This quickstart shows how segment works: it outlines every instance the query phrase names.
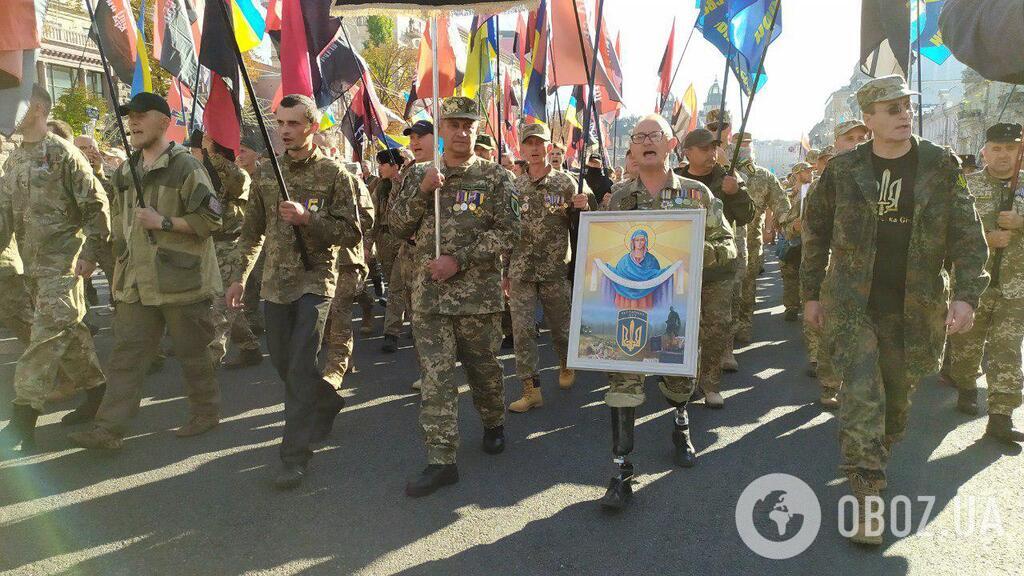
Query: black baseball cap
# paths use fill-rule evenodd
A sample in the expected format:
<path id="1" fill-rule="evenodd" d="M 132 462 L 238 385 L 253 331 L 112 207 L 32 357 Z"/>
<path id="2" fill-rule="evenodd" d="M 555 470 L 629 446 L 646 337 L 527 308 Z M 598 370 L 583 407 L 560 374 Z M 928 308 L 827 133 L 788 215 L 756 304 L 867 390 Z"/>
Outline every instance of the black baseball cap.
<path id="1" fill-rule="evenodd" d="M 413 133 L 422 136 L 429 134 L 433 134 L 434 128 L 432 121 L 421 120 L 416 122 L 411 126 L 407 128 L 403 131 L 403 135 L 408 136 Z"/>
<path id="2" fill-rule="evenodd" d="M 702 147 L 717 143 L 716 135 L 709 130 L 702 128 L 697 128 L 687 133 L 684 138 L 682 146 L 683 148 Z"/>
<path id="3" fill-rule="evenodd" d="M 986 142 L 1006 143 L 1021 142 L 1022 136 L 1022 125 L 1011 123 L 997 123 L 986 130 Z"/>
<path id="4" fill-rule="evenodd" d="M 376 157 L 378 164 L 388 164 L 402 166 L 405 160 L 401 155 L 397 149 L 389 149 L 378 152 Z"/>
<path id="5" fill-rule="evenodd" d="M 118 114 L 122 116 L 127 115 L 130 111 L 139 112 L 157 111 L 170 118 L 171 114 L 169 106 L 164 98 L 156 94 L 148 92 L 140 92 L 133 97 L 129 102 L 118 107 Z"/>

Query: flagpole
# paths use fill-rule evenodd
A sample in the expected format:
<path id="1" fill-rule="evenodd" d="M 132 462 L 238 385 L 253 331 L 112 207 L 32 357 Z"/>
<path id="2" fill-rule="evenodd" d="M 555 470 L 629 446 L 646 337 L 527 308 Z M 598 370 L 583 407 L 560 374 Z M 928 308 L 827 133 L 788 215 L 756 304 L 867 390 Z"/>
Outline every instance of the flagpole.
<path id="1" fill-rule="evenodd" d="M 722 133 L 724 128 L 725 120 L 726 101 L 727 89 L 729 83 L 730 67 L 733 51 L 733 46 L 730 38 L 729 50 L 726 58 L 725 69 L 725 76 L 723 82 L 720 106 L 719 111 L 719 119 L 716 139 L 720 144 Z"/>
<path id="2" fill-rule="evenodd" d="M 353 46 L 349 38 L 343 16 L 339 20 L 340 27 L 344 36 L 346 44 L 353 54 L 356 65 L 359 71 L 364 84 L 364 91 L 367 95 L 369 114 L 380 129 L 386 149 L 390 151 L 392 147 L 388 137 L 384 131 L 383 125 L 378 115 L 376 107 L 372 105 L 372 100 L 369 99 L 369 90 L 366 82 L 370 79 L 369 71 L 363 67 L 362 59 Z M 373 135 L 372 131 L 368 138 L 372 142 Z"/>
<path id="3" fill-rule="evenodd" d="M 196 68 L 196 78 L 193 92 L 192 93 L 193 100 L 191 108 L 189 124 L 188 128 L 190 137 L 195 125 L 195 119 L 198 97 L 199 86 L 201 77 L 201 68 L 197 57 Z"/>
<path id="4" fill-rule="evenodd" d="M 498 163 L 501 164 L 503 153 L 503 127 L 501 101 L 503 97 L 503 91 L 501 83 L 501 48 L 500 50 L 501 37 L 500 23 L 499 14 L 494 16 L 496 35 L 496 71 L 495 76 L 496 80 L 495 85 L 494 95 L 497 117 L 495 131 L 497 140 L 498 154 Z"/>
<path id="5" fill-rule="evenodd" d="M 669 87 L 669 91 L 670 93 L 673 86 L 682 62 L 684 56 L 692 39 L 697 26 L 697 21 L 695 20 L 681 54 L 680 55 L 670 80 Z"/>
<path id="6" fill-rule="evenodd" d="M 595 28 L 596 31 L 591 63 L 588 68 L 586 60 L 585 47 L 581 24 L 576 0 L 572 0 L 583 62 L 588 84 L 588 91 L 584 94 L 585 98 L 589 93 L 589 101 L 584 113 L 584 123 L 582 141 L 579 156 L 579 167 L 581 175 L 578 185 L 578 193 L 583 194 L 583 182 L 582 173 L 585 162 L 586 142 L 590 134 L 592 117 L 597 115 L 596 99 L 594 97 L 594 91 L 599 43 L 601 39 L 601 27 L 603 16 L 604 0 L 598 0 Z M 599 120 L 596 127 L 598 147 L 600 155 L 604 160 L 605 154 L 600 124 Z"/>
<path id="7" fill-rule="evenodd" d="M 778 15 L 781 10 L 781 0 L 776 0 L 776 8 L 771 19 L 766 37 L 766 44 L 760 56 L 757 73 L 756 73 L 752 87 L 752 92 L 743 115 L 739 133 L 741 141 L 743 136 L 752 107 L 753 102 L 757 92 L 757 87 L 763 73 L 764 64 L 767 53 L 771 43 Z M 734 147 L 733 156 L 729 165 L 731 170 L 734 171 L 739 158 L 740 145 Z M 742 104 L 742 92 L 740 98 Z M 720 138 L 721 130 L 718 134 Z"/>
<path id="8" fill-rule="evenodd" d="M 921 31 L 921 5 L 920 0 L 916 1 L 917 21 L 917 36 L 916 40 L 917 50 L 917 74 L 918 96 L 918 135 L 923 138 L 923 99 L 922 76 Z"/>
<path id="9" fill-rule="evenodd" d="M 438 126 L 439 122 L 439 79 L 437 46 L 439 41 L 436 16 L 431 16 L 430 21 L 431 36 L 432 78 L 432 107 L 434 140 L 433 144 L 434 148 L 433 161 L 435 169 L 440 173 L 440 164 Z M 435 258 L 440 258 L 440 245 L 441 241 L 440 220 L 441 205 L 440 200 L 440 187 L 434 191 L 435 235 Z"/>
<path id="10" fill-rule="evenodd" d="M 618 158 L 617 154 L 618 152 L 618 140 L 619 118 L 618 112 L 613 122 L 613 136 L 612 147 L 613 151 L 612 164 L 613 166 L 617 166 Z"/>
<path id="11" fill-rule="evenodd" d="M 100 57 L 107 86 L 110 93 L 110 98 L 113 105 L 113 112 L 123 147 L 128 158 L 126 162 L 128 165 L 136 195 L 136 201 L 139 208 L 146 208 L 140 177 L 132 161 L 130 153 L 131 147 L 128 140 L 123 120 L 120 113 L 120 107 L 118 93 L 110 71 L 101 33 L 97 24 L 91 0 L 85 0 L 92 26 L 96 32 L 95 38 Z M 151 244 L 155 244 L 155 239 L 152 231 L 147 230 L 147 235 Z"/>
<path id="12" fill-rule="evenodd" d="M 559 140 L 564 142 L 564 135 L 565 131 L 564 124 L 564 118 L 560 104 L 560 100 L 558 94 L 557 87 L 554 92 L 555 102 L 556 106 L 556 110 L 558 114 L 559 120 Z"/>
<path id="13" fill-rule="evenodd" d="M 229 43 L 235 56 L 246 91 L 251 101 L 252 106 L 262 137 L 269 152 L 268 156 L 278 185 L 281 198 L 285 201 L 291 201 L 276 154 L 273 147 L 267 127 L 259 106 L 253 86 L 243 59 L 235 36 L 232 22 L 225 5 L 225 0 L 209 0 L 218 4 L 222 18 L 227 30 L 231 32 L 231 39 Z M 303 265 L 306 271 L 312 270 L 312 266 L 305 243 L 298 226 L 293 224 L 296 244 Z"/>

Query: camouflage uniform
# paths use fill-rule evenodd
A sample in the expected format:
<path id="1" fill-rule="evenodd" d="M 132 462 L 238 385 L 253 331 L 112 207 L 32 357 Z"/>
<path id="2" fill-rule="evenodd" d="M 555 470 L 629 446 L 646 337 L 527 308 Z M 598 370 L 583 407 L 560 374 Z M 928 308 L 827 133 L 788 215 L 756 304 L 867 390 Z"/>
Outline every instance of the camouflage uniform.
<path id="1" fill-rule="evenodd" d="M 688 401 L 698 382 L 703 389 L 716 391 L 720 388 L 721 362 L 730 328 L 732 285 L 737 254 L 732 229 L 724 215 L 722 201 L 715 197 L 708 188 L 699 182 L 672 173 L 669 181 L 659 195 L 653 197 L 639 178 L 618 183 L 612 187 L 611 198 L 607 210 L 705 209 L 704 268 L 701 296 L 700 345 L 698 376 L 696 381 L 690 378 L 665 376 L 660 385 L 661 391 L 670 402 L 677 405 Z M 605 397 L 606 404 L 613 408 L 626 408 L 640 406 L 645 398 L 643 387 L 645 376 L 641 374 L 608 373 L 609 387 Z"/>
<path id="2" fill-rule="evenodd" d="M 74 274 L 75 265 L 78 259 L 94 262 L 110 234 L 109 208 L 102 189 L 86 159 L 71 143 L 48 133 L 39 143 L 22 143 L 7 159 L 0 184 L 0 245 L 7 246 L 15 236 L 26 274 L 25 278 L 34 307 L 29 342 L 15 369 L 15 404 L 26 405 L 40 412 L 44 409 L 45 399 L 53 388 L 59 366 L 78 380 L 79 387 L 90 388 L 103 385 L 105 378 L 99 364 L 91 334 L 82 321 L 86 311 L 82 278 Z"/>
<path id="3" fill-rule="evenodd" d="M 231 282 L 245 282 L 262 247 L 265 259 L 261 295 L 265 301 L 266 339 L 272 362 L 285 385 L 285 423 L 279 457 L 287 464 L 303 465 L 311 458 L 310 444 L 316 428 L 318 414 L 325 413 L 333 421 L 339 401 L 336 389 L 323 376 L 318 364 L 325 327 L 338 281 L 338 251 L 359 245 L 362 238 L 355 202 L 364 185 L 338 162 L 326 156 L 321 147 L 316 147 L 308 158 L 296 161 L 286 154 L 279 157 L 280 167 L 292 201 L 302 204 L 310 214 L 310 222 L 298 228 L 306 247 L 311 270 L 305 269 L 297 247 L 295 228 L 279 217 L 280 191 L 270 163 L 263 165 L 254 180 L 238 246 L 238 262 Z"/>
<path id="4" fill-rule="evenodd" d="M 798 310 L 801 304 L 800 299 L 800 261 L 781 260 L 780 265 L 780 272 L 783 284 L 783 304 L 786 310 Z M 787 240 L 794 240 L 802 236 L 797 224 L 802 222 L 802 216 L 801 211 L 804 207 L 800 199 L 800 187 L 796 186 L 790 192 L 789 199 L 791 203 L 791 209 L 786 212 L 778 214 L 778 226 Z"/>
<path id="5" fill-rule="evenodd" d="M 412 163 L 407 163 L 402 168 L 397 182 L 393 186 L 389 194 L 388 202 L 383 211 L 378 213 L 378 222 L 381 228 L 388 230 L 384 233 L 395 240 L 396 244 L 394 257 L 388 277 L 388 304 L 385 311 L 384 322 L 384 335 L 399 337 L 403 324 L 403 318 L 411 319 L 412 314 L 411 301 L 411 292 L 408 285 L 408 280 L 411 276 L 412 256 L 413 244 L 408 240 L 395 236 L 391 229 L 388 215 L 398 200 L 404 179 L 411 169 Z"/>
<path id="6" fill-rule="evenodd" d="M 542 305 L 546 323 L 551 332 L 553 345 L 562 367 L 566 365 L 571 297 L 571 287 L 565 272 L 569 246 L 570 205 L 578 187 L 577 181 L 566 173 L 553 170 L 536 182 L 526 172 L 515 180 L 515 186 L 519 195 L 522 230 L 518 241 L 510 256 L 507 276 L 510 280 L 509 296 L 514 336 L 517 374 L 521 381 L 538 377 L 538 360 L 535 316 L 538 297 Z M 585 187 L 591 207 L 596 208 L 593 194 Z"/>
<path id="7" fill-rule="evenodd" d="M 349 368 L 353 347 L 352 318 L 352 303 L 357 294 L 365 291 L 365 279 L 368 271 L 365 246 L 370 242 L 359 242 L 355 246 L 341 249 L 338 256 L 338 281 L 330 312 L 327 359 L 324 371 L 324 378 L 337 389 L 341 388 L 344 376 Z M 374 228 L 374 208 L 366 187 L 360 180 L 356 179 L 357 188 L 352 193 L 358 197 L 352 200 L 358 204 L 358 222 L 364 233 Z"/>
<path id="8" fill-rule="evenodd" d="M 427 266 L 435 257 L 435 224 L 433 195 L 419 191 L 428 164 L 415 164 L 404 181 L 399 198 L 390 211 L 389 222 L 392 231 L 400 238 L 414 237 L 409 282 L 412 290 L 413 331 L 423 373 L 421 393 L 420 423 L 426 439 L 429 464 L 451 464 L 455 462 L 458 441 L 458 392 L 453 372 L 457 359 L 463 363 L 476 407 L 486 428 L 502 426 L 505 418 L 502 368 L 496 357 L 501 340 L 500 319 L 503 303 L 501 280 L 500 254 L 518 241 L 520 230 L 518 198 L 510 173 L 496 164 L 472 155 L 463 165 L 441 167 L 445 180 L 440 190 L 441 255 L 451 255 L 458 261 L 459 272 L 443 282 L 432 281 Z"/>
<path id="9" fill-rule="evenodd" d="M 27 289 L 23 266 L 18 250 L 16 239 L 12 235 L 9 243 L 0 254 L 0 291 L 4 296 L 0 300 L 0 323 L 9 330 L 25 345 L 29 345 L 33 315 L 33 307 Z M 0 171 L 0 179 L 4 175 Z"/>
<path id="10" fill-rule="evenodd" d="M 747 191 L 755 207 L 754 219 L 746 226 L 746 246 L 747 260 L 745 273 L 741 281 L 740 296 L 737 306 L 734 306 L 735 332 L 738 339 L 749 343 L 752 336 L 752 317 L 755 304 L 756 280 L 763 265 L 762 245 L 766 210 L 770 209 L 776 214 L 786 214 L 790 208 L 790 201 L 776 177 L 766 169 L 747 161 L 739 164 L 738 171 L 746 181 Z"/>
<path id="11" fill-rule="evenodd" d="M 213 237 L 221 278 L 225 288 L 235 275 L 232 267 L 237 264 L 237 258 L 234 254 L 243 221 L 245 206 L 248 201 L 250 184 L 250 176 L 233 163 L 217 154 L 213 154 L 208 157 L 215 171 L 216 179 L 220 184 L 220 188 L 214 191 L 220 207 L 223 225 Z M 215 334 L 210 348 L 215 362 L 220 362 L 226 354 L 229 330 L 240 350 L 260 350 L 259 341 L 252 332 L 245 316 L 240 314 L 240 310 L 228 310 L 222 292 L 216 295 L 213 300 L 213 319 Z"/>
<path id="12" fill-rule="evenodd" d="M 135 218 L 136 192 L 127 160 L 111 177 L 109 194 L 111 199 L 112 236 L 116 261 L 111 293 L 117 305 L 113 326 L 114 344 L 110 360 L 108 386 L 95 421 L 96 427 L 113 436 L 123 436 L 130 420 L 138 411 L 145 374 L 160 348 L 160 342 L 166 330 L 171 335 L 176 357 L 182 365 L 183 379 L 193 421 L 213 422 L 219 419 L 220 395 L 210 351 L 214 330 L 211 314 L 211 300 L 222 288 L 212 235 L 221 228 L 220 208 L 205 168 L 183 147 L 174 143 L 148 168 L 136 153 L 128 160 L 135 164 L 147 205 L 167 218 L 180 217 L 190 225 L 194 235 L 160 230 L 147 232 Z"/>
<path id="13" fill-rule="evenodd" d="M 982 294 L 972 330 L 964 334 L 956 334 L 951 337 L 952 351 L 951 376 L 962 390 L 973 390 L 986 352 L 988 359 L 985 373 L 988 386 L 988 413 L 1009 416 L 1021 403 L 1021 394 L 1023 382 L 1021 345 L 1024 338 L 1024 242 L 1021 230 L 1013 231 L 1008 247 L 1004 248 L 997 281 Z M 970 188 L 976 199 L 977 208 L 986 232 L 1000 229 L 995 221 L 1006 204 L 1007 195 L 1011 193 L 1006 182 L 991 176 L 986 169 L 966 177 Z M 1024 215 L 1024 194 L 1018 191 L 1013 200 L 1013 210 Z M 996 254 L 994 249 L 986 267 L 991 275 Z"/>
<path id="14" fill-rule="evenodd" d="M 839 411 L 842 471 L 878 488 L 883 482 L 892 444 L 904 435 L 913 387 L 921 378 L 939 371 L 949 297 L 948 275 L 942 267 L 947 256 L 953 260 L 956 277 L 954 299 L 976 306 L 989 278 L 983 268 L 988 253 L 973 199 L 954 156 L 947 150 L 920 139 L 915 185 L 913 226 L 909 242 L 903 314 L 876 311 L 868 305 L 877 246 L 875 242 L 879 196 L 872 166 L 872 148 L 869 142 L 830 161 L 814 191 L 805 201 L 800 292 L 804 301 L 820 301 L 824 309 L 826 336 L 836 370 L 843 382 Z"/>

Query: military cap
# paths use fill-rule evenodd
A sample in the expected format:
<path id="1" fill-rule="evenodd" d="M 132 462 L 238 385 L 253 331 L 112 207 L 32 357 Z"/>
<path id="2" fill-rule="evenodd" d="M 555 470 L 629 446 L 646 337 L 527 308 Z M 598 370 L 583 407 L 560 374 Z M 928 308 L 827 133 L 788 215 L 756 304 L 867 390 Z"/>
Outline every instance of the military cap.
<path id="1" fill-rule="evenodd" d="M 711 131 L 704 128 L 698 128 L 687 133 L 684 138 L 682 148 L 703 147 L 716 143 L 716 136 Z"/>
<path id="2" fill-rule="evenodd" d="M 832 144 L 823 148 L 819 155 L 819 159 L 824 156 L 833 157 L 836 155 L 835 148 Z"/>
<path id="3" fill-rule="evenodd" d="M 532 123 L 522 126 L 520 133 L 520 143 L 524 142 L 531 137 L 536 137 L 546 142 L 551 141 L 551 134 L 549 129 L 545 124 L 537 123 Z"/>
<path id="4" fill-rule="evenodd" d="M 812 148 L 807 151 L 804 158 L 804 161 L 810 164 L 816 163 L 822 151 Z"/>
<path id="5" fill-rule="evenodd" d="M 480 116 L 478 104 L 475 100 L 469 98 L 458 96 L 452 96 L 444 99 L 441 106 L 441 115 L 442 119 L 466 119 L 476 121 L 480 120 Z"/>
<path id="6" fill-rule="evenodd" d="M 918 92 L 910 90 L 904 78 L 899 75 L 891 75 L 873 79 L 859 88 L 856 94 L 858 104 L 863 110 L 873 103 L 894 100 L 904 97 L 918 94 Z"/>
<path id="7" fill-rule="evenodd" d="M 494 150 L 495 146 L 494 141 L 491 135 L 487 134 L 478 135 L 475 143 L 475 147 L 482 148 L 486 150 Z"/>
<path id="8" fill-rule="evenodd" d="M 1021 142 L 1022 136 L 1022 125 L 1011 123 L 997 123 L 986 130 L 986 142 L 1005 143 Z"/>
<path id="9" fill-rule="evenodd" d="M 845 134 L 858 127 L 867 129 L 865 125 L 862 121 L 854 119 L 856 120 L 847 120 L 837 125 L 834 129 L 834 136 L 837 138 Z"/>
<path id="10" fill-rule="evenodd" d="M 753 139 L 751 134 L 748 132 L 739 133 L 733 134 L 731 139 L 733 143 L 741 142 L 752 142 Z"/>
<path id="11" fill-rule="evenodd" d="M 715 124 L 721 122 L 725 124 L 731 124 L 731 117 L 727 110 L 723 113 L 720 109 L 716 108 L 708 111 L 705 117 L 705 124 Z"/>
<path id="12" fill-rule="evenodd" d="M 259 131 L 256 127 L 249 125 L 242 125 L 240 144 L 259 154 L 266 154 L 266 146 Z"/>
<path id="13" fill-rule="evenodd" d="M 812 168 L 811 164 L 804 162 L 798 162 L 793 166 L 791 170 L 791 174 L 796 174 L 802 171 L 807 170 L 811 170 Z"/>
<path id="14" fill-rule="evenodd" d="M 403 131 L 403 136 L 408 136 L 414 133 L 420 136 L 423 136 L 429 134 L 433 134 L 434 129 L 432 121 L 423 120 L 419 120 L 409 127 L 405 128 Z"/>
<path id="15" fill-rule="evenodd" d="M 388 164 L 402 166 L 405 160 L 397 149 L 390 148 L 379 152 L 376 156 L 377 162 L 380 164 Z"/>
<path id="16" fill-rule="evenodd" d="M 149 92 L 139 92 L 127 103 L 119 106 L 117 110 L 120 116 L 124 116 L 131 112 L 142 112 L 157 111 L 166 116 L 171 117 L 170 109 L 166 100 L 162 97 L 156 94 Z"/>

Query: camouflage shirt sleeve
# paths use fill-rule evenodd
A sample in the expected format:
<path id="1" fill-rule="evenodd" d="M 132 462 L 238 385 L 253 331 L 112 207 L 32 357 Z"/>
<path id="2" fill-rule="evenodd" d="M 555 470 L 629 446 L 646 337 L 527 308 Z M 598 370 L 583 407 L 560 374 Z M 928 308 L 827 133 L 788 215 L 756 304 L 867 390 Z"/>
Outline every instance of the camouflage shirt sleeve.
<path id="1" fill-rule="evenodd" d="M 705 188 L 706 197 L 709 201 L 706 211 L 705 220 L 704 257 L 703 269 L 708 270 L 727 265 L 736 259 L 738 254 L 733 235 L 733 231 L 724 214 L 723 203 Z"/>
<path id="2" fill-rule="evenodd" d="M 184 181 L 179 189 L 181 200 L 185 208 L 182 217 L 190 226 L 197 236 L 203 239 L 220 230 L 222 223 L 220 208 L 216 201 L 211 182 L 204 168 L 196 161 L 195 166 L 187 174 Z"/>
<path id="3" fill-rule="evenodd" d="M 977 309 L 981 295 L 989 284 L 990 276 L 985 267 L 989 255 L 983 227 L 976 209 L 974 196 L 970 193 L 966 179 L 960 172 L 954 172 L 954 194 L 947 237 L 950 244 L 946 250 L 953 260 L 955 279 L 953 300 L 966 302 Z"/>
<path id="4" fill-rule="evenodd" d="M 320 242 L 345 248 L 350 248 L 362 241 L 362 232 L 359 225 L 359 216 L 356 205 L 356 194 L 365 195 L 365 185 L 355 176 L 344 170 L 339 170 L 334 182 L 334 192 L 330 206 L 325 210 L 311 213 L 309 221 L 305 227 L 310 236 Z"/>
<path id="5" fill-rule="evenodd" d="M 86 239 L 79 257 L 90 262 L 97 262 L 100 251 L 109 243 L 111 232 L 110 210 L 106 193 L 85 157 L 76 151 L 68 156 L 64 168 L 65 186 L 74 200 L 80 214 L 82 229 Z"/>
<path id="6" fill-rule="evenodd" d="M 6 169 L 6 162 L 4 167 L 0 169 L 0 246 L 6 247 L 10 244 L 14 231 L 13 210 L 11 200 L 11 187 L 9 181 L 9 177 L 10 171 Z"/>
<path id="7" fill-rule="evenodd" d="M 394 200 L 388 214 L 389 224 L 392 234 L 400 238 L 410 238 L 417 232 L 421 221 L 427 211 L 428 198 L 432 200 L 433 194 L 426 195 L 420 193 L 420 185 L 425 175 L 426 164 L 413 166 L 409 172 L 404 177 L 400 191 Z"/>
<path id="8" fill-rule="evenodd" d="M 238 261 L 231 268 L 234 276 L 228 280 L 232 283 L 237 282 L 244 284 L 254 266 L 263 244 L 266 227 L 266 214 L 264 200 L 258 177 L 253 182 L 250 192 L 250 198 L 246 205 L 240 237 L 234 254 Z"/>
<path id="9" fill-rule="evenodd" d="M 767 189 L 768 207 L 776 214 L 784 214 L 790 210 L 791 204 L 788 195 L 784 189 L 776 176 L 764 169 L 763 176 L 763 180 Z"/>
<path id="10" fill-rule="evenodd" d="M 804 201 L 804 211 L 801 226 L 802 249 L 800 274 L 801 284 L 801 300 L 806 301 L 818 301 L 829 258 L 835 215 L 835 196 L 834 171 L 828 165 L 819 179 L 815 183 L 812 194 L 810 189 Z M 790 212 L 799 212 L 799 203 L 795 202 Z"/>
<path id="11" fill-rule="evenodd" d="M 494 223 L 492 228 L 477 236 L 475 241 L 455 251 L 453 255 L 458 262 L 460 270 L 465 270 L 480 262 L 489 262 L 506 252 L 508 246 L 517 245 L 520 234 L 520 219 L 518 201 L 518 191 L 514 185 L 511 173 L 505 169 L 496 170 L 495 194 Z"/>

